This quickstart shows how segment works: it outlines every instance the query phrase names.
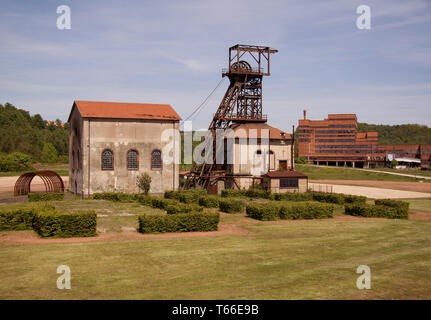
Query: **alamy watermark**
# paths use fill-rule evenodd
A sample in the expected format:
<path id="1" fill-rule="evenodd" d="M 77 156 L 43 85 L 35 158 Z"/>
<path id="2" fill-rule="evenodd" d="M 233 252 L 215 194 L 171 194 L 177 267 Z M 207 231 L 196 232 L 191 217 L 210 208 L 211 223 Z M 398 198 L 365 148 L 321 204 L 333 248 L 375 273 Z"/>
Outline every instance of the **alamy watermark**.
<path id="1" fill-rule="evenodd" d="M 367 5 L 361 5 L 357 7 L 356 13 L 361 15 L 356 19 L 356 24 L 357 28 L 361 30 L 366 29 L 368 30 L 371 29 L 371 10 L 369 6 Z"/>
<path id="2" fill-rule="evenodd" d="M 69 6 L 65 5 L 60 5 L 59 7 L 58 5 L 56 12 L 61 15 L 57 17 L 56 24 L 58 29 L 61 30 L 70 30 L 71 28 L 71 10 Z"/>
<path id="3" fill-rule="evenodd" d="M 61 276 L 57 278 L 57 288 L 61 290 L 67 289 L 71 289 L 71 271 L 69 266 L 65 265 L 61 265 L 57 267 L 57 274 L 62 274 Z"/>
<path id="4" fill-rule="evenodd" d="M 356 284 L 357 288 L 361 290 L 366 289 L 371 289 L 371 270 L 369 266 L 365 265 L 360 265 L 359 267 L 358 265 L 356 272 L 357 274 L 361 274 L 357 279 Z"/>

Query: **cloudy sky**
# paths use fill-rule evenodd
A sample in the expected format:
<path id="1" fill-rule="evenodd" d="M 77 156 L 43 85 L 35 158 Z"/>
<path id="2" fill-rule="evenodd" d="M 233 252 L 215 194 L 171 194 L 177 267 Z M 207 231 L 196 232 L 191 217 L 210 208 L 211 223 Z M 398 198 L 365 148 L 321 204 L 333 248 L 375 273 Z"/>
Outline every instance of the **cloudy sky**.
<path id="1" fill-rule="evenodd" d="M 388 124 L 417 123 L 431 126 L 431 0 L 406 0 L 262 1 L 174 1 L 88 0 L 32 1 L 1 0 L 0 5 L 0 103 L 8 102 L 49 119 L 67 119 L 73 100 L 88 100 L 163 103 L 171 104 L 184 119 L 209 95 L 221 78 L 221 69 L 227 66 L 228 47 L 238 43 L 270 46 L 280 51 L 271 57 L 271 75 L 263 80 L 263 112 L 268 114 L 270 124 L 289 131 L 302 115 L 302 110 L 307 109 L 309 119 L 321 119 L 329 113 L 356 113 L 361 122 Z M 194 129 L 207 127 L 228 85 L 226 79 L 194 120 Z M 371 30 L 359 30 L 356 26 L 357 6 L 367 4 L 371 10 Z M 56 24 L 58 15 L 56 11 L 59 5 L 68 5 L 71 10 L 71 30 L 58 30 Z"/>

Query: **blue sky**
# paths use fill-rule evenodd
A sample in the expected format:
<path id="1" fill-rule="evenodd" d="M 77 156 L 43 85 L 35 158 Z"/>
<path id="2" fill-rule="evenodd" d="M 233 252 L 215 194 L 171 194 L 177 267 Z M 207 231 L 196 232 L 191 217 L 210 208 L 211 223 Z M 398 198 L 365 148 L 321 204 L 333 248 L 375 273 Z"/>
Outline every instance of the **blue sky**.
<path id="1" fill-rule="evenodd" d="M 67 119 L 73 100 L 89 100 L 164 103 L 171 104 L 184 119 L 205 99 L 221 78 L 221 69 L 227 66 L 228 47 L 238 43 L 272 46 L 280 51 L 271 57 L 271 75 L 263 80 L 263 107 L 271 125 L 290 131 L 306 108 L 309 119 L 322 119 L 329 113 L 356 113 L 360 122 L 387 124 L 418 123 L 431 126 L 431 0 L 361 0 L 313 1 L 309 0 L 287 1 L 106 1 L 30 1 L 2 0 L 0 4 L 0 103 L 8 102 L 49 119 Z M 226 79 L 195 120 L 194 128 L 206 128 L 219 104 L 228 84 Z M 371 9 L 371 30 L 359 30 L 356 26 L 356 7 L 366 3 Z M 72 30 L 57 30 L 57 6 L 65 4 L 71 7 Z"/>

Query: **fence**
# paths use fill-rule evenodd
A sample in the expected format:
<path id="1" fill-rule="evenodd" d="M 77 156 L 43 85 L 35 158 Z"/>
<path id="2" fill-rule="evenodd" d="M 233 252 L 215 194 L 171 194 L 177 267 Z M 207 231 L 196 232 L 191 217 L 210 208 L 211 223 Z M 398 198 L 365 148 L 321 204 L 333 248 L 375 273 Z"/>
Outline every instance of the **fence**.
<path id="1" fill-rule="evenodd" d="M 323 184 L 319 184 L 309 183 L 308 186 L 309 191 L 321 192 L 332 193 L 333 191 L 333 185 Z"/>

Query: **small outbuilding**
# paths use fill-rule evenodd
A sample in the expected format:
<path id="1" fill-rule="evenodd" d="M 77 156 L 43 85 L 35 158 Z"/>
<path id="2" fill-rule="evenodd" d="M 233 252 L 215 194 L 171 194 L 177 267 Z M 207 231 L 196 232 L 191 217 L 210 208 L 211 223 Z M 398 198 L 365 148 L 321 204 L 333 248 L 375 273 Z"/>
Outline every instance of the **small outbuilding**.
<path id="1" fill-rule="evenodd" d="M 265 189 L 269 190 L 273 193 L 301 192 L 306 192 L 308 189 L 308 176 L 300 172 L 293 170 L 288 170 L 284 171 L 270 171 L 263 175 L 262 180 L 262 184 Z"/>

